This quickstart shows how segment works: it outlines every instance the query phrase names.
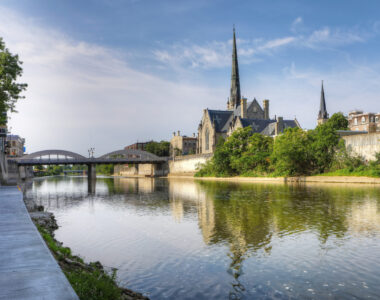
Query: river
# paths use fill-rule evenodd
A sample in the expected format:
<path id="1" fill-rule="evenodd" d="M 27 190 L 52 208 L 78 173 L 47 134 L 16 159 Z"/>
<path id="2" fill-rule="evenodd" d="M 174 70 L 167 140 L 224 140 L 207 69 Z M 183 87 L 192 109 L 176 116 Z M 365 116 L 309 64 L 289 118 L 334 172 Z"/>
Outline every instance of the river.
<path id="1" fill-rule="evenodd" d="M 85 177 L 52 177 L 33 180 L 25 195 L 55 214 L 59 227 L 55 238 L 87 261 L 100 261 L 104 266 L 118 268 L 118 281 L 120 285 L 143 293 L 153 299 L 380 299 L 380 187 L 369 185 L 298 185 L 218 182 L 180 179 L 128 178 L 97 178 L 95 193 L 87 193 L 87 181 Z"/>

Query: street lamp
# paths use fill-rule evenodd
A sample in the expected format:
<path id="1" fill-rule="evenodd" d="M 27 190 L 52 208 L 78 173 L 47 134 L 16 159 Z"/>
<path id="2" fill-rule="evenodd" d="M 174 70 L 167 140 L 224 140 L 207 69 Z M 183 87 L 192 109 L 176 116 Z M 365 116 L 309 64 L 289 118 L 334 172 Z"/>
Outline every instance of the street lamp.
<path id="1" fill-rule="evenodd" d="M 90 148 L 89 150 L 88 148 L 89 158 L 94 158 L 94 154 L 95 148 Z"/>

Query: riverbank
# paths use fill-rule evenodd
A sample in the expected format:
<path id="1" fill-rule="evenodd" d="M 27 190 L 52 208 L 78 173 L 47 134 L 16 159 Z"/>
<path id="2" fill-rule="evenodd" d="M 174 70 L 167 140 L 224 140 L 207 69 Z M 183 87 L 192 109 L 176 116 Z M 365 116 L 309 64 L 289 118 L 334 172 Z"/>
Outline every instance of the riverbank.
<path id="1" fill-rule="evenodd" d="M 73 255 L 70 248 L 66 247 L 54 238 L 54 231 L 59 228 L 53 214 L 49 212 L 44 212 L 42 206 L 36 206 L 32 200 L 24 199 L 25 204 L 33 221 L 53 256 L 56 260 L 68 280 L 80 299 L 111 299 L 130 300 L 134 299 L 141 300 L 146 300 L 150 299 L 141 294 L 128 289 L 119 287 L 116 282 L 116 269 L 106 271 L 100 262 L 85 263 L 81 257 Z"/>
<path id="2" fill-rule="evenodd" d="M 15 186 L 0 186 L 0 299 L 78 299 L 73 289 L 36 229 L 24 204 L 22 192 Z"/>
<path id="3" fill-rule="evenodd" d="M 380 184 L 380 178 L 368 177 L 360 176 L 313 176 L 291 177 L 238 177 L 240 176 L 232 177 L 205 177 L 183 176 L 169 175 L 168 178 L 185 178 L 197 180 L 212 181 L 242 182 L 273 183 L 341 183 L 348 184 L 346 183 L 363 184 Z"/>

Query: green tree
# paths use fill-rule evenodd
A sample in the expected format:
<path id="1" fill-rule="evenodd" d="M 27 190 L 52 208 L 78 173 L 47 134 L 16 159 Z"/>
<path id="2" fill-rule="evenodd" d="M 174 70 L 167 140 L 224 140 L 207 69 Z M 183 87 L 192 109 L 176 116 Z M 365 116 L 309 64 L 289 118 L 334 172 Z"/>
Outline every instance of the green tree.
<path id="1" fill-rule="evenodd" d="M 318 125 L 316 129 L 309 132 L 309 135 L 312 141 L 310 146 L 311 146 L 313 157 L 313 167 L 317 173 L 322 173 L 330 168 L 334 158 L 335 154 L 339 141 L 339 136 L 333 126 L 337 124 L 329 123 L 327 122 L 326 124 Z"/>
<path id="2" fill-rule="evenodd" d="M 22 63 L 19 59 L 18 55 L 12 55 L 6 47 L 4 42 L 0 36 L 0 124 L 6 124 L 7 120 L 7 111 L 16 112 L 15 107 L 16 102 L 20 99 L 24 97 L 20 93 L 25 90 L 28 84 L 22 83 L 17 83 L 17 78 L 22 75 L 22 70 L 21 65 Z"/>
<path id="3" fill-rule="evenodd" d="M 270 160 L 270 156 L 272 152 L 273 146 L 273 138 L 265 136 L 258 133 L 254 133 L 242 140 L 243 148 L 242 146 L 243 151 L 235 156 L 231 157 L 231 165 L 237 172 L 241 174 L 249 172 L 255 170 L 259 172 L 265 171 L 269 165 Z M 245 132 L 249 133 L 250 129 L 249 127 L 248 130 L 244 129 Z"/>
<path id="4" fill-rule="evenodd" d="M 170 154 L 170 143 L 166 141 L 157 142 L 153 141 L 151 142 L 149 142 L 145 147 L 145 151 L 152 153 L 158 156 L 169 156 Z"/>
<path id="5" fill-rule="evenodd" d="M 277 174 L 279 175 L 292 176 L 310 174 L 312 170 L 312 164 L 313 158 L 311 146 L 311 142 L 309 133 L 299 128 L 288 128 L 283 132 L 285 133 L 275 138 L 273 148 L 273 152 L 271 156 L 272 162 Z"/>
<path id="6" fill-rule="evenodd" d="M 336 113 L 335 112 L 327 122 L 326 124 L 332 127 L 333 129 L 338 130 L 348 130 L 348 121 L 346 117 L 340 112 Z"/>

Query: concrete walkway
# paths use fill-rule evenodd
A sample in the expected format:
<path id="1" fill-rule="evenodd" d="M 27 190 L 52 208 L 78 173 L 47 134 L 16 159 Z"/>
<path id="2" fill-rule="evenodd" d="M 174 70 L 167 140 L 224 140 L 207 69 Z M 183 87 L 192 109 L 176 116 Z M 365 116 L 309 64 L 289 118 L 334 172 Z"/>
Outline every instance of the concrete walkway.
<path id="1" fill-rule="evenodd" d="M 79 299 L 72 288 L 32 222 L 24 204 L 21 192 L 15 186 L 9 187 L 4 187 L 0 186 L 0 299 L 64 299 Z"/>

